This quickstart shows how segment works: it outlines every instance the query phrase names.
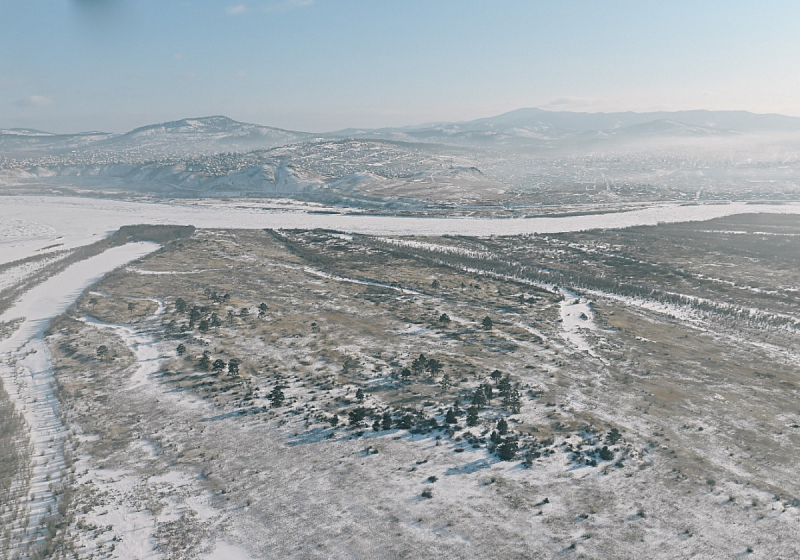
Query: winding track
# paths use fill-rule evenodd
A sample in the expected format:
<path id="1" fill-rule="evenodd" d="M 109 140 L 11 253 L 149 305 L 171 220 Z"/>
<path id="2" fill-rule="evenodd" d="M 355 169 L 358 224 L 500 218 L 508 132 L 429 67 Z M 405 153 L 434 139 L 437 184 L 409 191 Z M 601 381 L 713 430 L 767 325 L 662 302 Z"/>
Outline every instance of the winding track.
<path id="1" fill-rule="evenodd" d="M 54 380 L 50 356 L 43 336 L 51 320 L 66 311 L 85 289 L 108 272 L 156 250 L 159 246 L 153 243 L 133 243 L 109 249 L 98 255 L 76 263 L 27 292 L 6 312 L 0 317 L 0 323 L 24 317 L 10 337 L 0 341 L 0 378 L 16 409 L 22 412 L 29 429 L 34 461 L 28 494 L 34 497 L 22 505 L 27 511 L 27 523 L 13 528 L 11 550 L 25 552 L 45 538 L 44 518 L 57 507 L 56 487 L 65 466 L 63 448 L 66 429 L 60 418 L 57 399 L 54 392 Z"/>

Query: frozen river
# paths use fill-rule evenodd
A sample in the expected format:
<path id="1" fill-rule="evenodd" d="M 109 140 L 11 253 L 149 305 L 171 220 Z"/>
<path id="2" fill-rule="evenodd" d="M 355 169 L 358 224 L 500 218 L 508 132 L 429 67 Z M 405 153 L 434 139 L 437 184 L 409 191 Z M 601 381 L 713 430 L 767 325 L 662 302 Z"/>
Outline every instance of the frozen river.
<path id="1" fill-rule="evenodd" d="M 703 220 L 741 213 L 785 213 L 800 214 L 800 204 L 764 205 L 739 203 L 696 205 L 663 204 L 633 211 L 575 216 L 510 219 L 450 218 L 420 218 L 342 214 L 325 214 L 263 207 L 251 201 L 153 202 L 138 202 L 72 197 L 9 197 L 0 198 L 0 264 L 49 250 L 75 247 L 91 243 L 125 225 L 152 224 L 193 225 L 200 228 L 287 229 L 309 229 L 318 228 L 377 235 L 513 235 L 531 233 L 552 233 Z"/>

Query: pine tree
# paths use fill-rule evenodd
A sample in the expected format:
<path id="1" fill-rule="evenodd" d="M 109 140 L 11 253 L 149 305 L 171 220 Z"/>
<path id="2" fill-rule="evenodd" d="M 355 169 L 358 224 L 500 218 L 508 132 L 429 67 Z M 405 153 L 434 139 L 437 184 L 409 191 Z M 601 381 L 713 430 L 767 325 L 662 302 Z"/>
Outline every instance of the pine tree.
<path id="1" fill-rule="evenodd" d="M 362 422 L 366 416 L 366 411 L 363 407 L 359 407 L 352 410 L 348 413 L 349 421 L 351 426 L 356 426 Z"/>
<path id="2" fill-rule="evenodd" d="M 202 369 L 206 369 L 207 370 L 211 366 L 211 362 L 210 353 L 207 349 L 206 351 L 204 351 L 199 361 L 199 365 Z"/>
<path id="3" fill-rule="evenodd" d="M 189 323 L 190 328 L 193 328 L 196 323 L 201 320 L 202 314 L 199 307 L 194 306 L 190 312 Z"/>
<path id="4" fill-rule="evenodd" d="M 212 313 L 211 316 L 211 322 L 210 320 L 211 327 L 216 328 L 222 325 L 222 322 L 217 313 Z"/>
<path id="5" fill-rule="evenodd" d="M 187 304 L 185 300 L 184 299 L 179 297 L 175 302 L 176 310 L 179 313 L 185 313 L 187 308 Z"/>
<path id="6" fill-rule="evenodd" d="M 212 368 L 213 371 L 218 373 L 222 371 L 226 368 L 226 364 L 224 360 L 220 359 L 216 359 L 213 363 Z"/>
<path id="7" fill-rule="evenodd" d="M 491 374 L 491 378 L 495 381 L 496 385 L 500 380 L 502 377 L 502 373 L 501 371 L 496 369 Z"/>
<path id="8" fill-rule="evenodd" d="M 472 405 L 479 407 L 484 407 L 486 404 L 486 394 L 483 389 L 483 387 L 478 387 L 473 394 L 472 399 Z"/>
<path id="9" fill-rule="evenodd" d="M 501 396 L 506 397 L 508 396 L 513 387 L 512 386 L 510 375 L 506 375 L 498 384 L 498 391 Z"/>
<path id="10" fill-rule="evenodd" d="M 411 430 L 413 427 L 413 416 L 410 414 L 406 414 L 401 417 L 396 426 L 400 429 Z"/>
<path id="11" fill-rule="evenodd" d="M 479 411 L 477 407 L 473 406 L 468 409 L 466 422 L 468 426 L 473 427 L 479 425 Z"/>
<path id="12" fill-rule="evenodd" d="M 446 424 L 455 424 L 458 422 L 455 409 L 453 408 L 448 409 L 448 410 L 446 414 L 445 421 Z"/>
<path id="13" fill-rule="evenodd" d="M 427 364 L 427 360 L 425 356 L 421 353 L 412 363 L 411 368 L 415 375 L 419 375 L 424 372 Z"/>
<path id="14" fill-rule="evenodd" d="M 505 418 L 501 418 L 497 423 L 497 430 L 500 435 L 504 435 L 508 433 L 509 429 L 508 423 Z"/>
<path id="15" fill-rule="evenodd" d="M 504 461 L 509 461 L 513 460 L 517 453 L 518 449 L 518 443 L 516 439 L 510 438 L 506 438 L 498 447 L 497 452 L 500 459 Z"/>
<path id="16" fill-rule="evenodd" d="M 439 361 L 433 358 L 426 361 L 425 368 L 432 376 L 436 376 L 442 370 L 443 364 Z"/>
<path id="17" fill-rule="evenodd" d="M 504 399 L 503 403 L 505 408 L 515 414 L 519 413 L 521 409 L 521 399 L 519 391 L 513 388 Z"/>
<path id="18" fill-rule="evenodd" d="M 365 396 L 364 391 L 360 388 L 358 388 L 355 395 L 356 399 L 360 402 L 364 402 Z"/>
<path id="19" fill-rule="evenodd" d="M 181 356 L 186 352 L 186 346 L 182 343 L 178 345 L 176 350 L 178 355 Z"/>
<path id="20" fill-rule="evenodd" d="M 273 389 L 269 396 L 269 399 L 271 402 L 272 407 L 280 407 L 283 403 L 285 399 L 284 394 L 280 385 L 276 385 Z M 336 422 L 338 422 L 338 416 L 337 418 Z"/>
<path id="21" fill-rule="evenodd" d="M 383 430 L 387 430 L 391 429 L 392 425 L 392 417 L 390 413 L 385 411 L 382 417 L 382 426 Z"/>

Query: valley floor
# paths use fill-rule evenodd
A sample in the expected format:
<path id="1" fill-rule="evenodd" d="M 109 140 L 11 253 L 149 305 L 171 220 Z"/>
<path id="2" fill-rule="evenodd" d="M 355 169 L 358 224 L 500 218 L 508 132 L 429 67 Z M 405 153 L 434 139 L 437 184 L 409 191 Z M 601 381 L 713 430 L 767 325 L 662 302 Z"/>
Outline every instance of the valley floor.
<path id="1" fill-rule="evenodd" d="M 47 552 L 62 558 L 789 558 L 800 556 L 800 487 L 795 476 L 800 429 L 797 291 L 800 225 L 796 217 L 753 214 L 696 222 L 601 231 L 498 237 L 399 237 L 314 230 L 198 230 L 161 241 L 162 248 L 105 276 L 52 324 L 43 339 L 52 361 L 51 379 L 62 431 L 64 467 L 51 473 L 55 503 L 43 525 Z M 16 472 L 38 452 L 21 443 L 24 431 L 11 425 L 7 448 L 19 450 Z M 10 558 L 15 541 L 9 537 L 4 549 Z"/>

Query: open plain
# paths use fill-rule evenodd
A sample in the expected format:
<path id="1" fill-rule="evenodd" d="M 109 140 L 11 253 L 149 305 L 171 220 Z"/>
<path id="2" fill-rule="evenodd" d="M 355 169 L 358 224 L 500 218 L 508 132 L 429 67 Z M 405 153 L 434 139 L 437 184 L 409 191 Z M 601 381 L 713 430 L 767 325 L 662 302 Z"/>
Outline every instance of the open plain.
<path id="1" fill-rule="evenodd" d="M 26 553 L 68 558 L 544 558 L 639 558 L 652 556 L 682 558 L 793 558 L 799 554 L 800 494 L 796 474 L 800 419 L 798 403 L 797 294 L 800 226 L 795 216 L 747 214 L 706 221 L 611 230 L 500 237 L 404 237 L 346 234 L 328 230 L 265 230 L 128 228 L 127 240 L 159 242 L 162 248 L 103 277 L 51 324 L 43 339 L 52 361 L 52 389 L 63 426 L 58 468 L 47 471 L 54 499 Z M 35 445 L 22 445 L 24 428 L 13 423 L 4 428 L 8 473 L 35 459 Z M 18 533 L 7 531 L 3 554 L 20 553 Z M 25 527 L 25 520 L 6 507 L 4 519 Z"/>

